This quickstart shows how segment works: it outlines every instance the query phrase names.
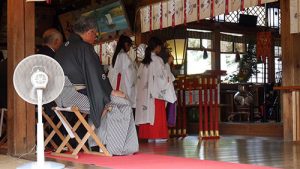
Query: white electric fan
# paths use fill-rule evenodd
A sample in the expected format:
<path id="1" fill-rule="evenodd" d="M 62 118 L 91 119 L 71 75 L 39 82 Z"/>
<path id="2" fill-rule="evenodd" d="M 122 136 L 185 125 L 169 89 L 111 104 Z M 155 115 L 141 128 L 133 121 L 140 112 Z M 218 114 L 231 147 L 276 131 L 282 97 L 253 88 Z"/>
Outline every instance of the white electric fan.
<path id="1" fill-rule="evenodd" d="M 20 62 L 15 69 L 13 79 L 14 87 L 19 96 L 27 102 L 33 104 L 38 105 L 38 112 L 37 135 L 37 162 L 28 163 L 17 168 L 18 169 L 64 169 L 65 165 L 53 162 L 45 162 L 44 149 L 44 137 L 42 117 L 42 104 L 46 104 L 51 102 L 57 98 L 63 89 L 65 79 L 63 70 L 57 61 L 46 55 L 37 54 L 27 57 Z"/>

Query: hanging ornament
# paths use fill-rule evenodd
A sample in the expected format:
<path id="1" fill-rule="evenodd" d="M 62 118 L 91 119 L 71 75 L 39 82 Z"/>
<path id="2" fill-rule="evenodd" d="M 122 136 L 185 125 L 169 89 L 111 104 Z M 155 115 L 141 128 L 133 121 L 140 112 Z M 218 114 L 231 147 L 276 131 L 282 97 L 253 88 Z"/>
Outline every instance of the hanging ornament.
<path id="1" fill-rule="evenodd" d="M 176 8 L 175 10 L 176 5 L 175 0 L 172 1 L 171 9 L 172 23 L 172 27 L 176 26 L 175 25 L 175 15 L 176 11 L 175 13 Z"/>
<path id="2" fill-rule="evenodd" d="M 150 28 L 150 32 L 152 32 L 152 18 L 153 20 L 152 15 L 152 11 L 153 13 L 152 9 L 152 5 L 150 5 L 150 26 L 149 24 Z"/>
<path id="3" fill-rule="evenodd" d="M 261 32 L 257 33 L 257 49 L 256 47 L 257 52 L 256 53 L 258 58 L 260 57 L 262 58 L 262 62 L 266 63 L 266 58 L 271 58 L 272 56 L 272 33 L 270 32 Z"/>
<path id="4" fill-rule="evenodd" d="M 226 0 L 225 3 L 225 14 L 228 15 L 229 13 L 229 0 Z"/>
<path id="5" fill-rule="evenodd" d="M 238 50 L 236 48 L 236 51 L 235 62 L 239 62 L 241 58 L 240 59 L 240 54 Z"/>
<path id="6" fill-rule="evenodd" d="M 206 49 L 207 48 L 204 48 L 203 57 L 203 59 L 207 59 L 208 57 L 208 53 Z"/>
<path id="7" fill-rule="evenodd" d="M 258 4 L 259 6 L 263 3 L 262 2 L 261 0 L 258 0 Z"/>
<path id="8" fill-rule="evenodd" d="M 241 11 L 244 11 L 245 9 L 245 1 L 243 0 L 241 0 Z"/>
<path id="9" fill-rule="evenodd" d="M 200 21 L 200 0 L 198 0 L 197 7 L 197 20 Z"/>
<path id="10" fill-rule="evenodd" d="M 145 44 L 140 44 L 137 48 L 137 60 L 141 62 L 144 58 L 145 56 L 145 52 L 147 45 Z"/>
<path id="11" fill-rule="evenodd" d="M 215 5 L 214 0 L 211 0 L 211 17 L 213 18 L 214 17 Z"/>

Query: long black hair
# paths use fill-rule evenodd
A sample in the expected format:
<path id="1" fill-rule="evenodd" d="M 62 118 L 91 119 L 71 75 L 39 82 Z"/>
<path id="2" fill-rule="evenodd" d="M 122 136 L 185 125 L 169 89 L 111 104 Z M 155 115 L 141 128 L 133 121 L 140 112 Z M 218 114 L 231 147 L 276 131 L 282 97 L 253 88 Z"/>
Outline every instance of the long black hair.
<path id="1" fill-rule="evenodd" d="M 156 47 L 161 46 L 162 46 L 163 43 L 162 42 L 159 38 L 155 37 L 151 37 L 149 41 L 148 40 L 148 45 L 146 49 L 145 50 L 145 56 L 142 62 L 145 65 L 149 65 L 152 61 L 151 57 L 151 53 Z"/>
<path id="2" fill-rule="evenodd" d="M 112 60 L 112 67 L 114 67 L 116 60 L 118 55 L 122 49 L 125 50 L 125 43 L 133 44 L 132 43 L 132 39 L 131 41 L 130 37 L 123 35 L 122 34 L 119 38 L 114 54 Z"/>

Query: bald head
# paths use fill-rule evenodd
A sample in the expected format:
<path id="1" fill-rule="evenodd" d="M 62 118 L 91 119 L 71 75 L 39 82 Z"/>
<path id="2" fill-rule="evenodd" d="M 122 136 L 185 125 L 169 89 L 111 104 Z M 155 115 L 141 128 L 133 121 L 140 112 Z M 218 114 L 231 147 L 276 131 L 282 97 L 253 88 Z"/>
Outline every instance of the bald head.
<path id="1" fill-rule="evenodd" d="M 43 35 L 43 39 L 44 45 L 45 45 L 51 48 L 55 51 L 57 51 L 62 44 L 63 42 L 63 38 L 61 33 L 57 30 L 53 28 L 49 28 L 51 29 L 46 30 Z"/>

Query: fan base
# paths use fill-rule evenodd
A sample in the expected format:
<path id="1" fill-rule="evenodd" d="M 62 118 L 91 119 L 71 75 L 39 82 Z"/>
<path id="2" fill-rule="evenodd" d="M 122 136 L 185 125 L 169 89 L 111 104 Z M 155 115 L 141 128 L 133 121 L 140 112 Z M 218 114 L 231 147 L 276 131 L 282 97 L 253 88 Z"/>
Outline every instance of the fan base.
<path id="1" fill-rule="evenodd" d="M 59 163 L 51 162 L 44 162 L 44 165 L 40 166 L 41 165 L 37 165 L 37 162 L 32 162 L 25 164 L 21 166 L 17 167 L 17 169 L 64 169 L 65 167 L 65 165 Z"/>

